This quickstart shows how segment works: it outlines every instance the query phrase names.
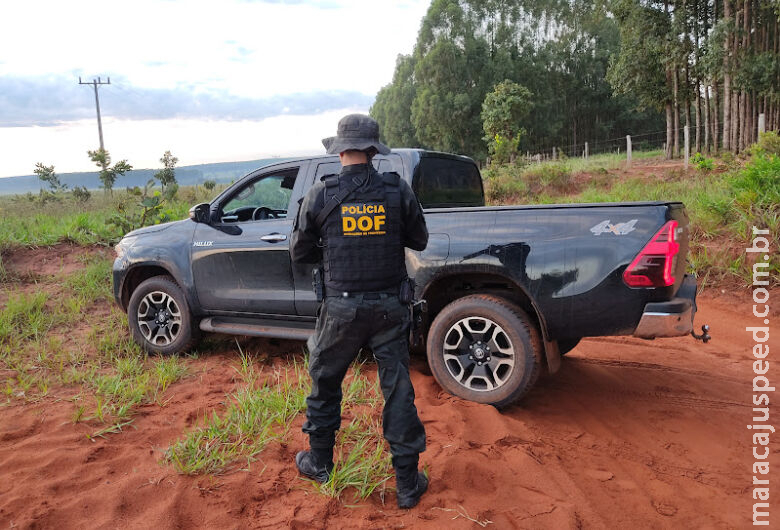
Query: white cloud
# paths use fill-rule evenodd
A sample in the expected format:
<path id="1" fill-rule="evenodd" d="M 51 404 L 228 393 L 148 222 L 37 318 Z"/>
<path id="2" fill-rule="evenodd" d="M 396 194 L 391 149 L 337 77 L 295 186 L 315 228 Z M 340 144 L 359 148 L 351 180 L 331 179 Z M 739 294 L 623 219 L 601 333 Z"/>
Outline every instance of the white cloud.
<path id="1" fill-rule="evenodd" d="M 245 97 L 265 97 L 293 92 L 344 89 L 373 93 L 390 80 L 397 53 L 411 52 L 421 18 L 429 2 L 420 0 L 401 4 L 366 0 L 344 0 L 336 2 L 338 8 L 324 9 L 305 2 L 292 4 L 232 1 L 212 2 L 202 0 L 113 2 L 104 0 L 69 2 L 56 0 L 13 3 L 13 24 L 7 24 L 0 34 L 0 49 L 4 50 L 0 75 L 39 76 L 44 73 L 68 73 L 72 75 L 123 75 L 135 86 L 158 88 L 190 86 L 195 90 L 222 91 Z M 358 66 L 346 67 L 348 59 Z"/>
<path id="2" fill-rule="evenodd" d="M 399 2 L 372 0 L 276 1 L 136 0 L 130 3 L 112 0 L 31 0 L 4 5 L 4 26 L 0 36 L 0 76 L 7 78 L 69 79 L 75 86 L 78 76 L 121 76 L 125 85 L 111 88 L 130 98 L 142 99 L 141 89 L 184 90 L 213 96 L 256 99 L 332 91 L 374 94 L 391 80 L 397 54 L 411 52 L 429 0 L 406 0 Z M 181 160 L 181 164 L 244 159 L 308 152 L 321 152 L 320 138 L 334 133 L 337 120 L 345 111 L 316 112 L 309 116 L 288 115 L 251 122 L 188 120 L 115 120 L 107 107 L 104 111 L 106 146 L 115 158 L 128 158 L 136 167 L 155 166 L 162 151 L 170 148 Z M 95 120 L 82 120 L 53 127 L 0 128 L 0 177 L 31 173 L 36 161 L 53 164 L 62 172 L 92 169 L 84 151 L 97 146 Z M 83 106 L 82 98 L 71 105 Z"/>

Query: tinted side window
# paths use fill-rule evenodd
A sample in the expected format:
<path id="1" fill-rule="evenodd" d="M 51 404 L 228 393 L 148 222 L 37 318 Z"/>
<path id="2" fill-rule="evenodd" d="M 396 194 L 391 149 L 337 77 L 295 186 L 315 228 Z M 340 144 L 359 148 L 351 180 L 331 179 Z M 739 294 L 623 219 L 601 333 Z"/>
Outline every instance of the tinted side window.
<path id="1" fill-rule="evenodd" d="M 291 168 L 264 175 L 257 179 L 251 181 L 234 192 L 222 209 L 222 222 L 240 222 L 287 218 L 287 212 L 299 168 Z"/>
<path id="2" fill-rule="evenodd" d="M 481 176 L 477 167 L 473 163 L 445 158 L 429 157 L 422 157 L 415 172 L 413 188 L 422 205 L 427 208 L 467 206 L 483 206 L 484 202 Z"/>
<path id="3" fill-rule="evenodd" d="M 331 174 L 339 174 L 342 168 L 341 164 L 338 160 L 334 162 L 327 162 L 318 164 L 315 174 L 315 182 L 319 181 L 321 177 Z"/>
<path id="4" fill-rule="evenodd" d="M 403 176 L 403 163 L 400 157 L 396 154 L 391 154 L 384 156 L 374 158 L 374 167 L 380 172 L 395 172 L 402 176 Z"/>

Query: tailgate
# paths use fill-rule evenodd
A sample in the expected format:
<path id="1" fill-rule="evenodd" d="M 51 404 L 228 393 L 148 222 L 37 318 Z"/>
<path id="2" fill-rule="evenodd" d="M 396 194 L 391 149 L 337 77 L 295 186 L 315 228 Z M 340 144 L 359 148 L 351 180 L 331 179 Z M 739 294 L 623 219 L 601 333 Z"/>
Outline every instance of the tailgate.
<path id="1" fill-rule="evenodd" d="M 680 249 L 673 264 L 673 268 L 676 280 L 670 293 L 670 298 L 678 291 L 683 282 L 687 268 L 688 260 L 690 229 L 689 219 L 682 203 L 671 203 L 668 205 L 669 211 L 669 220 L 674 220 L 678 222 L 678 226 L 676 234 L 676 241 L 680 244 Z"/>

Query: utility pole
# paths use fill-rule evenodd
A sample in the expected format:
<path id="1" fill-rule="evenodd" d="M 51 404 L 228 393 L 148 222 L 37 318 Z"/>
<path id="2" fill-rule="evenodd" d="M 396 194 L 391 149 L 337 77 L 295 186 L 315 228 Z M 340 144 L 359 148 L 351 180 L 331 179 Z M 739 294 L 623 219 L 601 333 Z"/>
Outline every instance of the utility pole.
<path id="1" fill-rule="evenodd" d="M 110 84 L 110 77 L 108 77 L 106 82 L 101 81 L 101 78 L 99 77 L 91 82 L 83 82 L 80 76 L 79 79 L 79 85 L 92 85 L 94 90 L 97 114 L 98 127 L 99 133 L 100 147 L 101 151 L 105 151 L 104 146 L 102 127 L 101 117 L 99 104 L 98 89 L 99 85 L 106 85 Z"/>

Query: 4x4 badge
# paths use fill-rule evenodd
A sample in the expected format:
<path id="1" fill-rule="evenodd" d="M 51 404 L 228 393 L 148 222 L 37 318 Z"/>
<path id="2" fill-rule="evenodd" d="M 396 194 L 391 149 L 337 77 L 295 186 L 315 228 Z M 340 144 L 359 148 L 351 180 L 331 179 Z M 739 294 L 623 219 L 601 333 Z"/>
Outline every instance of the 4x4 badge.
<path id="1" fill-rule="evenodd" d="M 627 222 L 621 223 L 611 224 L 610 220 L 605 220 L 591 228 L 590 231 L 597 236 L 607 232 L 613 233 L 615 235 L 625 235 L 635 230 L 635 225 L 638 220 L 634 219 Z"/>

